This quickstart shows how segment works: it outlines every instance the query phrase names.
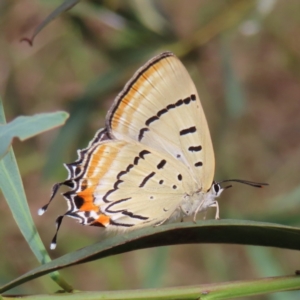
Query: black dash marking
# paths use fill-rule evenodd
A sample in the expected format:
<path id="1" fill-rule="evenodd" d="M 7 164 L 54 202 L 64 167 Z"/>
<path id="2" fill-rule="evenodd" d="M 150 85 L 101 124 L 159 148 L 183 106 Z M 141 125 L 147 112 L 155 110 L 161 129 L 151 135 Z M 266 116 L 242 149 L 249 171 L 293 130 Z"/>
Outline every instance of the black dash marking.
<path id="1" fill-rule="evenodd" d="M 161 180 L 160 179 L 159 184 L 163 184 L 164 182 L 165 181 Z"/>
<path id="2" fill-rule="evenodd" d="M 118 226 L 127 227 L 131 227 L 135 225 L 133 224 L 131 224 L 119 223 L 110 219 L 110 225 Z"/>
<path id="3" fill-rule="evenodd" d="M 163 109 L 159 111 L 158 110 L 157 116 L 159 117 L 164 114 L 168 112 L 168 110 L 167 109 Z"/>
<path id="4" fill-rule="evenodd" d="M 182 175 L 180 173 L 177 177 L 180 182 L 182 179 Z"/>
<path id="5" fill-rule="evenodd" d="M 80 208 L 84 203 L 84 199 L 77 195 L 74 197 L 74 202 L 77 209 L 81 209 Z"/>
<path id="6" fill-rule="evenodd" d="M 150 154 L 151 152 L 147 150 L 143 150 L 139 153 L 139 157 L 143 159 L 145 158 L 143 157 L 147 154 Z"/>
<path id="7" fill-rule="evenodd" d="M 192 98 L 188 97 L 183 100 L 184 104 L 186 104 L 186 105 L 190 103 L 191 99 Z"/>
<path id="8" fill-rule="evenodd" d="M 196 100 L 196 95 L 194 94 L 191 95 L 191 100 L 194 101 Z"/>
<path id="9" fill-rule="evenodd" d="M 152 196 L 150 196 L 150 200 L 153 200 L 155 198 Z"/>
<path id="10" fill-rule="evenodd" d="M 139 186 L 139 187 L 143 187 L 147 182 L 147 181 L 153 177 L 153 176 L 157 173 L 153 172 L 151 173 L 145 177 Z"/>
<path id="11" fill-rule="evenodd" d="M 162 161 L 157 165 L 157 169 L 161 169 L 165 166 L 166 162 L 166 160 L 162 159 L 164 160 L 160 160 Z"/>
<path id="12" fill-rule="evenodd" d="M 177 186 L 175 185 L 172 186 L 173 189 L 177 189 Z"/>
<path id="13" fill-rule="evenodd" d="M 110 190 L 103 196 L 102 200 L 107 203 L 110 202 L 112 202 L 106 198 L 111 194 L 116 191 L 116 189 L 112 189 Z"/>
<path id="14" fill-rule="evenodd" d="M 179 158 L 182 156 L 179 154 L 177 154 L 176 157 Z"/>
<path id="15" fill-rule="evenodd" d="M 135 157 L 134 160 L 134 165 L 138 165 L 138 160 L 139 162 L 140 157 Z"/>
<path id="16" fill-rule="evenodd" d="M 121 177 L 126 174 L 127 174 L 127 171 L 121 171 L 117 176 L 118 181 L 120 178 Z"/>
<path id="17" fill-rule="evenodd" d="M 127 173 L 135 166 L 133 164 L 129 164 L 127 168 L 126 167 L 126 171 L 125 171 Z M 123 171 L 121 172 L 119 173 L 121 173 L 124 172 L 124 171 Z"/>
<path id="18" fill-rule="evenodd" d="M 148 126 L 153 122 L 159 119 L 159 117 L 157 116 L 153 116 L 149 118 L 145 123 L 146 126 Z"/>
<path id="19" fill-rule="evenodd" d="M 131 212 L 127 211 L 123 211 L 122 214 L 128 216 L 132 218 L 144 220 L 147 220 L 148 218 L 149 217 L 145 217 L 140 215 L 136 215 Z"/>
<path id="20" fill-rule="evenodd" d="M 112 203 L 105 208 L 105 212 L 110 213 L 121 213 L 125 210 L 123 209 L 115 210 L 111 210 L 112 207 L 113 209 L 113 206 L 118 204 L 122 202 L 125 202 L 133 198 L 130 197 L 128 198 L 126 198 L 120 199 L 116 201 L 110 202 Z"/>
<path id="21" fill-rule="evenodd" d="M 168 110 L 176 108 L 176 105 L 174 104 L 170 104 L 168 105 L 167 105 L 166 109 Z"/>
<path id="22" fill-rule="evenodd" d="M 179 100 L 174 104 L 177 106 L 177 107 L 182 105 L 184 103 L 182 99 L 181 99 Z"/>
<path id="23" fill-rule="evenodd" d="M 199 161 L 200 162 L 196 162 L 194 165 L 195 167 L 199 167 L 203 165 L 203 163 Z"/>
<path id="24" fill-rule="evenodd" d="M 139 141 L 141 141 L 144 136 L 144 133 L 150 130 L 147 128 L 142 128 L 139 133 L 138 138 Z"/>
<path id="25" fill-rule="evenodd" d="M 121 179 L 118 180 L 115 182 L 113 188 L 114 186 L 114 190 L 116 190 L 120 187 L 117 186 L 123 182 L 123 180 L 119 180 Z"/>
<path id="26" fill-rule="evenodd" d="M 187 134 L 196 132 L 197 130 L 195 126 L 192 126 L 192 127 L 184 129 L 180 131 L 180 135 L 185 135 Z"/>
<path id="27" fill-rule="evenodd" d="M 199 146 L 190 146 L 188 149 L 189 151 L 194 152 L 198 152 L 202 150 L 202 148 L 199 144 Z"/>

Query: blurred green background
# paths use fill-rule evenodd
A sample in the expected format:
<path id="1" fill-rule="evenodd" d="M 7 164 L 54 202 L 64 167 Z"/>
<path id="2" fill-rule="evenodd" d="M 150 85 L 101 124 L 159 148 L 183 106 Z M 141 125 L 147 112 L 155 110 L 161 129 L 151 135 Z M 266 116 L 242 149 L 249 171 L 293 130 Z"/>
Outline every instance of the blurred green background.
<path id="1" fill-rule="evenodd" d="M 300 225 L 300 34 L 300 2 L 296 0 L 283 1 L 269 0 L 225 0 L 221 1 L 201 0 L 181 0 L 141 1 L 137 0 L 83 1 L 48 25 L 36 38 L 32 47 L 20 39 L 31 36 L 35 28 L 63 1 L 29 0 L 1 0 L 0 5 L 0 94 L 3 99 L 8 122 L 19 115 L 30 115 L 41 112 L 64 110 L 71 114 L 66 126 L 22 143 L 15 140 L 14 146 L 30 208 L 38 230 L 47 247 L 55 231 L 54 221 L 58 215 L 66 211 L 66 202 L 59 194 L 44 216 L 37 216 L 37 209 L 48 201 L 52 184 L 66 179 L 67 173 L 62 164 L 74 161 L 77 157 L 76 149 L 85 148 L 97 129 L 104 126 L 105 115 L 115 97 L 135 70 L 156 54 L 166 50 L 172 51 L 181 58 L 195 82 L 209 123 L 216 156 L 216 180 L 237 178 L 270 183 L 269 187 L 257 189 L 237 184 L 223 194 L 220 200 L 221 218 L 245 219 L 274 222 L 294 226 Z M 228 245 L 185 245 L 137 251 L 66 269 L 61 272 L 75 288 L 85 290 L 111 290 L 188 285 L 293 274 L 299 267 L 299 253 L 295 251 Z M 37 266 L 37 262 L 15 224 L 4 200 L 0 193 L 0 283 L 4 283 Z M 71 219 L 66 219 L 59 234 L 57 249 L 50 253 L 53 258 L 98 241 L 102 232 L 99 228 L 83 227 Z M 57 287 L 47 276 L 14 289 L 19 293 L 38 293 L 53 292 Z M 298 291 L 259 297 L 251 299 L 295 299 L 300 297 Z M 213 210 L 208 213 L 208 217 L 214 217 Z"/>

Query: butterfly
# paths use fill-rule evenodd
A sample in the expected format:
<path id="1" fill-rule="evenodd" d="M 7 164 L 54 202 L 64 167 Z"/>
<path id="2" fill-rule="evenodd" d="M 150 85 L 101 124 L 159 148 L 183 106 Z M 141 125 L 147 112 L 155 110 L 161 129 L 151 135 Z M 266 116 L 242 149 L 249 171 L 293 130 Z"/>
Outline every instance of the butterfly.
<path id="1" fill-rule="evenodd" d="M 212 207 L 216 209 L 215 219 L 219 219 L 219 207 L 217 199 L 226 187 L 221 186 L 222 182 L 234 181 L 261 188 L 265 184 L 236 179 L 214 182 L 215 161 L 213 147 L 208 126 L 196 88 L 186 69 L 177 57 L 172 52 L 165 52 L 153 58 L 138 70 L 117 97 L 107 114 L 105 128 L 99 130 L 87 148 L 78 151 L 78 159 L 70 164 L 65 164 L 69 174 L 65 181 L 55 184 L 49 202 L 38 211 L 40 215 L 44 213 L 61 185 L 69 186 L 71 190 L 63 194 L 68 204 L 68 211 L 56 219 L 57 229 L 50 248 L 55 249 L 58 230 L 65 215 L 74 218 L 84 225 L 98 226 L 110 231 L 122 232 L 149 226 L 156 226 L 192 215 L 195 222 L 197 213 Z"/>

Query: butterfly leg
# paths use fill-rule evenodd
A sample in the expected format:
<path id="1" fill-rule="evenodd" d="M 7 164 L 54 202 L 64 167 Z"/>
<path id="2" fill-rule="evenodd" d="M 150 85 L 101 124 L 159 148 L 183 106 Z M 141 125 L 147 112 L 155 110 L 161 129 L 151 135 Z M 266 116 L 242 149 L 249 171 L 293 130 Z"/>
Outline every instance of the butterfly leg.
<path id="1" fill-rule="evenodd" d="M 208 206 L 211 207 L 216 207 L 216 213 L 215 218 L 216 220 L 220 219 L 219 214 L 219 205 L 217 201 L 214 201 L 212 205 Z"/>
<path id="2" fill-rule="evenodd" d="M 196 209 L 194 213 L 193 220 L 194 223 L 196 223 L 196 217 L 202 206 L 204 202 L 203 199 L 200 204 Z"/>

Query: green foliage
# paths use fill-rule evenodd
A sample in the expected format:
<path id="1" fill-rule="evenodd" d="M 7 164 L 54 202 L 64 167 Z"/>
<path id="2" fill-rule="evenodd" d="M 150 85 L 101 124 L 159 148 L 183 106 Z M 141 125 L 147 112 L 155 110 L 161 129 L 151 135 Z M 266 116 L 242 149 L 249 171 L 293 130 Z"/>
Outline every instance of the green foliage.
<path id="1" fill-rule="evenodd" d="M 24 190 L 21 178 L 15 158 L 13 150 L 11 148 L 6 155 L 0 160 L 0 188 L 9 206 L 15 220 L 19 228 L 34 254 L 41 264 L 52 261 L 51 260 L 45 249 L 31 216 Z M 23 140 L 38 134 L 42 132 L 56 127 L 62 125 L 68 116 L 68 114 L 66 113 L 43 114 L 31 117 L 20 117 L 6 125 L 5 117 L 1 98 L 0 100 L 0 127 L 0 144 L 3 145 L 2 153 L 7 152 L 7 147 L 11 142 L 13 137 L 18 137 Z M 58 272 L 54 272 L 50 274 L 51 278 L 61 286 L 67 290 L 71 290 L 71 288 L 60 276 Z"/>

